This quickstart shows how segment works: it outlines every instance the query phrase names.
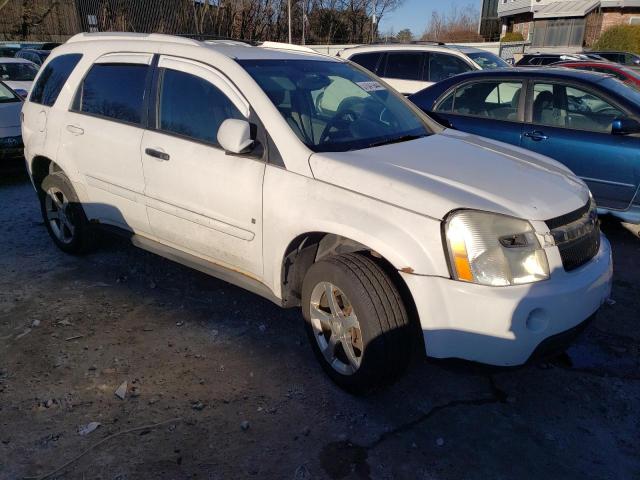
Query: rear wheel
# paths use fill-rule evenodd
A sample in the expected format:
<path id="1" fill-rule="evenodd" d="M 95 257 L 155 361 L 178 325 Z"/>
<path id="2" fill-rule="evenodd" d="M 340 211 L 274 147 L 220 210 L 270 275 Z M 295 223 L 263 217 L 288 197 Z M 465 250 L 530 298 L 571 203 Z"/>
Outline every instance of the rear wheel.
<path id="1" fill-rule="evenodd" d="M 314 351 L 324 370 L 339 385 L 346 390 L 359 395 L 395 381 L 406 368 L 410 358 L 412 342 L 408 315 L 398 290 L 386 272 L 370 258 L 361 254 L 345 254 L 324 259 L 312 265 L 304 279 L 302 296 L 303 310 L 308 334 Z"/>
<path id="2" fill-rule="evenodd" d="M 41 211 L 46 228 L 54 242 L 59 248 L 67 253 L 82 253 L 88 251 L 93 243 L 93 238 L 91 226 L 86 217 L 79 200 L 69 180 L 63 172 L 58 171 L 47 176 L 42 182 L 40 196 Z"/>

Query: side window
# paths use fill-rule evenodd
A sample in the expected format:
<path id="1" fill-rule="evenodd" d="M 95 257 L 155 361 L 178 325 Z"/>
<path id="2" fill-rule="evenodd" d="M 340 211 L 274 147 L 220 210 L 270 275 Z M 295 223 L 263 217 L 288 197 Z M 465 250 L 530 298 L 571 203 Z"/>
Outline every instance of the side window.
<path id="1" fill-rule="evenodd" d="M 240 112 L 221 90 L 209 82 L 201 78 L 190 74 L 169 69 L 163 69 L 159 88 L 157 128 L 162 131 L 187 137 L 195 140 L 217 145 L 217 136 L 218 130 L 223 121 L 230 118 L 240 119 L 244 118 Z"/>
<path id="2" fill-rule="evenodd" d="M 461 59 L 452 55 L 437 53 L 429 53 L 429 82 L 438 82 L 459 74 L 469 71 L 473 68 Z"/>
<path id="3" fill-rule="evenodd" d="M 450 113 L 453 109 L 454 99 L 456 91 L 455 90 L 451 92 L 436 106 L 435 111 L 437 112 Z"/>
<path id="4" fill-rule="evenodd" d="M 602 133 L 609 133 L 611 129 L 611 124 L 614 119 L 624 117 L 625 113 L 596 95 L 577 88 L 563 85 L 535 84 L 534 89 L 533 112 L 533 120 L 536 124 L 580 130 L 585 130 Z"/>
<path id="5" fill-rule="evenodd" d="M 416 52 L 392 52 L 387 54 L 387 59 L 384 77 L 393 79 L 412 80 L 421 80 L 422 76 L 423 61 L 423 57 L 422 53 Z"/>
<path id="6" fill-rule="evenodd" d="M 368 53 L 356 54 L 349 59 L 370 71 L 376 73 L 379 60 L 382 54 L 381 52 L 374 52 L 372 53 Z"/>
<path id="7" fill-rule="evenodd" d="M 572 87 L 566 87 L 567 103 L 567 127 L 575 129 L 587 130 L 604 133 L 609 133 L 611 130 L 611 125 L 614 119 L 625 117 L 625 113 L 601 98 L 591 93 Z"/>
<path id="8" fill-rule="evenodd" d="M 76 111 L 133 124 L 141 124 L 142 120 L 145 87 L 149 66 L 142 64 L 127 64 L 119 63 L 113 64 L 99 63 L 92 66 L 78 91 L 74 105 Z"/>
<path id="9" fill-rule="evenodd" d="M 522 82 L 510 82 L 489 81 L 469 84 L 457 89 L 453 101 L 452 113 L 486 118 L 505 121 L 517 121 L 518 117 L 518 107 L 522 86 Z"/>
<path id="10" fill-rule="evenodd" d="M 82 57 L 80 54 L 69 54 L 59 56 L 51 60 L 41 73 L 32 90 L 30 97 L 31 102 L 47 106 L 52 106 L 56 101 L 62 88 Z"/>

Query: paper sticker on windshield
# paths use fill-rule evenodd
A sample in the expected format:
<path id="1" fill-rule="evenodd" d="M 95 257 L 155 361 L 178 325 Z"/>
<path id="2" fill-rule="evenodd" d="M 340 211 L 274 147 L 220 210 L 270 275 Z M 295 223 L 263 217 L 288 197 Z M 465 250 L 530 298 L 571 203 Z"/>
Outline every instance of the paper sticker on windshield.
<path id="1" fill-rule="evenodd" d="M 367 81 L 363 82 L 356 82 L 357 85 L 365 91 L 368 92 L 386 90 L 386 88 L 376 81 Z"/>

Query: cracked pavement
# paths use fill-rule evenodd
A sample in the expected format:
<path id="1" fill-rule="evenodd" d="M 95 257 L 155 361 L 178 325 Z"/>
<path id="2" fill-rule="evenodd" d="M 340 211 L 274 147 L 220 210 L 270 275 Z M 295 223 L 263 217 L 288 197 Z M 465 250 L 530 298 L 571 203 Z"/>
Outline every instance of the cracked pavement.
<path id="1" fill-rule="evenodd" d="M 34 194 L 24 174 L 14 173 L 0 176 L 0 224 L 0 410 L 0 480 L 44 476 L 102 440 L 107 440 L 49 478 L 80 479 L 196 478 L 389 479 L 640 479 L 640 238 L 618 222 L 605 220 L 603 227 L 613 246 L 615 266 L 613 300 L 567 353 L 549 362 L 513 370 L 479 370 L 468 366 L 416 360 L 403 379 L 391 388 L 365 398 L 352 397 L 335 387 L 320 370 L 308 344 L 298 310 L 283 310 L 245 291 L 137 249 L 118 239 L 105 238 L 99 251 L 83 257 L 66 256 L 54 247 L 42 224 Z M 121 431 L 175 419 L 179 421 L 106 438 Z M 81 436 L 77 429 L 94 421 L 101 424 L 95 431 Z M 124 401 L 113 394 L 124 380 L 129 386 Z"/>

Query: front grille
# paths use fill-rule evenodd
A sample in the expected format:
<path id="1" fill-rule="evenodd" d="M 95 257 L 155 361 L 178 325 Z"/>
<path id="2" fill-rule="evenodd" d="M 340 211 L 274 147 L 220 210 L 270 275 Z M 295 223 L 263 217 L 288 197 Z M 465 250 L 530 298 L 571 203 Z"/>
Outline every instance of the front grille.
<path id="1" fill-rule="evenodd" d="M 576 210 L 560 216 L 556 217 L 545 222 L 550 230 L 567 225 L 581 219 L 584 215 L 588 213 L 590 209 L 590 201 L 582 207 Z"/>
<path id="2" fill-rule="evenodd" d="M 558 246 L 565 271 L 570 271 L 576 269 L 585 264 L 590 260 L 598 253 L 600 245 L 600 226 L 596 224 L 590 233 L 574 240 L 563 243 Z"/>
<path id="3" fill-rule="evenodd" d="M 565 271 L 572 271 L 587 263 L 598 253 L 600 245 L 600 229 L 595 208 L 591 208 L 589 203 L 577 210 L 545 222 L 549 228 L 559 250 Z"/>

